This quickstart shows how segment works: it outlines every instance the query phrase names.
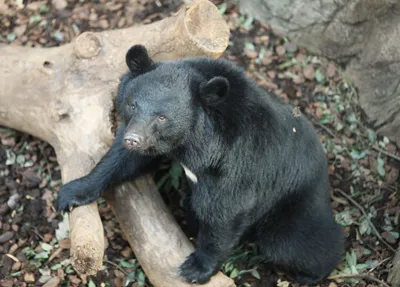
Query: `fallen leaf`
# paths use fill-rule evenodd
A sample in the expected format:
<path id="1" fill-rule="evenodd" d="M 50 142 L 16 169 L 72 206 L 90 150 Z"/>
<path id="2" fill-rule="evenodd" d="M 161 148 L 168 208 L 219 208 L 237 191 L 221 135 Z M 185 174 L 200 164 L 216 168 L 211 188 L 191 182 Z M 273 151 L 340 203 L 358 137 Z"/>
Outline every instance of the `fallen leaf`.
<path id="1" fill-rule="evenodd" d="M 291 284 L 287 281 L 281 281 L 279 278 L 277 282 L 277 287 L 289 287 L 290 285 Z"/>
<path id="2" fill-rule="evenodd" d="M 129 258 L 132 254 L 132 251 L 130 247 L 126 247 L 125 249 L 121 251 L 121 253 L 125 258 Z"/>
<path id="3" fill-rule="evenodd" d="M 325 82 L 325 77 L 323 73 L 319 70 L 316 70 L 315 73 L 315 79 L 319 84 L 320 82 L 320 84 Z"/>
<path id="4" fill-rule="evenodd" d="M 267 66 L 273 62 L 272 58 L 267 56 L 268 57 L 265 57 L 261 59 L 261 63 L 265 66 Z"/>
<path id="5" fill-rule="evenodd" d="M 56 237 L 58 241 L 68 238 L 69 228 L 69 218 L 67 214 L 64 214 L 63 217 L 63 221 L 59 222 L 58 229 L 56 229 Z"/>
<path id="6" fill-rule="evenodd" d="M 285 44 L 285 47 L 286 51 L 290 52 L 288 53 L 293 53 L 297 51 L 297 47 L 296 43 L 292 42 L 289 42 Z"/>
<path id="7" fill-rule="evenodd" d="M 380 176 L 384 177 L 385 175 L 385 171 L 384 164 L 385 164 L 384 160 L 380 157 L 378 157 L 377 160 L 377 170 Z"/>
<path id="8" fill-rule="evenodd" d="M 336 67 L 334 63 L 329 63 L 327 69 L 326 74 L 329 78 L 333 78 L 335 76 L 336 72 Z"/>
<path id="9" fill-rule="evenodd" d="M 391 244 L 395 244 L 397 241 L 397 239 L 389 232 L 386 231 L 381 234 L 382 235 L 382 239 L 383 237 L 387 242 Z"/>
<path id="10" fill-rule="evenodd" d="M 306 79 L 310 80 L 314 80 L 315 76 L 315 72 L 314 68 L 312 64 L 310 64 L 306 66 L 303 70 L 303 74 Z"/>
<path id="11" fill-rule="evenodd" d="M 392 184 L 396 183 L 397 180 L 399 176 L 399 170 L 394 167 L 392 167 L 390 171 L 386 174 L 386 183 L 388 184 Z"/>
<path id="12" fill-rule="evenodd" d="M 60 240 L 59 242 L 60 248 L 65 249 L 69 249 L 70 247 L 70 239 L 68 238 L 66 239 Z"/>
<path id="13" fill-rule="evenodd" d="M 268 71 L 267 73 L 268 77 L 272 78 L 270 79 L 275 79 L 276 75 L 276 72 L 274 71 Z"/>
<path id="14" fill-rule="evenodd" d="M 20 270 L 22 263 L 20 262 L 15 262 L 12 266 L 12 271 L 15 272 L 19 270 Z"/>
<path id="15" fill-rule="evenodd" d="M 68 277 L 70 282 L 75 285 L 78 285 L 82 282 L 77 276 L 73 275 L 69 275 Z"/>
<path id="16" fill-rule="evenodd" d="M 24 274 L 24 281 L 28 283 L 34 283 L 35 281 L 35 277 L 33 273 L 28 273 L 30 272 Z"/>
<path id="17" fill-rule="evenodd" d="M 285 47 L 283 46 L 277 46 L 276 49 L 276 53 L 280 56 L 281 56 L 285 55 L 286 51 Z"/>
<path id="18" fill-rule="evenodd" d="M 252 50 L 245 48 L 244 51 L 247 57 L 251 59 L 254 59 L 258 57 L 258 52 L 254 50 Z"/>
<path id="19" fill-rule="evenodd" d="M 14 237 L 14 233 L 10 231 L 8 231 L 6 232 L 1 235 L 0 236 L 0 243 L 4 243 L 10 240 Z"/>

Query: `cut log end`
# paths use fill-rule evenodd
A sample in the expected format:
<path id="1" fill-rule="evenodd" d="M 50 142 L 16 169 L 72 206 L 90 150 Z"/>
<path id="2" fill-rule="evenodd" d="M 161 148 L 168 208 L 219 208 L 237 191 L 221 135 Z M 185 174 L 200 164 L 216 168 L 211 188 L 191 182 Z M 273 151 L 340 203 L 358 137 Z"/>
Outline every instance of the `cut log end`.
<path id="1" fill-rule="evenodd" d="M 70 234 L 71 242 L 71 250 L 70 254 L 71 258 L 71 263 L 75 270 L 80 274 L 95 275 L 102 265 L 104 252 L 104 235 L 103 226 L 98 211 L 97 202 L 92 203 L 92 204 L 75 208 L 70 214 L 70 222 L 71 230 Z"/>
<path id="2" fill-rule="evenodd" d="M 96 256 L 93 255 L 96 254 L 96 248 L 92 248 L 92 246 L 85 244 L 80 247 L 74 247 L 70 255 L 71 257 L 71 261 L 72 265 L 76 272 L 80 274 L 91 275 L 96 275 L 98 271 L 102 265 L 102 260 L 96 260 Z"/>
<path id="3" fill-rule="evenodd" d="M 217 7 L 209 1 L 199 0 L 193 2 L 187 11 L 184 21 L 184 28 L 188 36 L 188 40 L 193 41 L 195 46 L 202 50 L 202 54 L 217 58 L 224 52 L 228 45 L 230 32 L 226 23 L 219 13 Z"/>
<path id="4" fill-rule="evenodd" d="M 95 57 L 99 54 L 101 49 L 101 45 L 100 41 L 96 35 L 92 32 L 84 32 L 76 38 L 74 47 L 77 57 L 85 59 L 89 59 Z"/>

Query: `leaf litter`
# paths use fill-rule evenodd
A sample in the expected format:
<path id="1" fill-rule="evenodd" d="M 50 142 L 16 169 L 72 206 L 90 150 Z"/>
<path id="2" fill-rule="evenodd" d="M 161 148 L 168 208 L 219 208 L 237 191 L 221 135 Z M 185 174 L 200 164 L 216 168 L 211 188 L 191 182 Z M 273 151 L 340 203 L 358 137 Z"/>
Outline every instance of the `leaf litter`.
<path id="1" fill-rule="evenodd" d="M 244 68 L 247 74 L 260 85 L 296 107 L 296 112 L 306 116 L 316 127 L 328 158 L 332 204 L 337 222 L 344 227 L 346 239 L 346 252 L 341 263 L 326 281 L 320 283 L 321 287 L 353 286 L 368 287 L 386 284 L 392 251 L 399 243 L 399 185 L 400 151 L 386 137 L 378 136 L 363 123 L 363 115 L 356 105 L 357 93 L 351 82 L 334 63 L 311 54 L 288 39 L 277 36 L 268 25 L 262 24 L 251 17 L 242 14 L 234 1 L 213 1 L 231 29 L 230 45 L 223 56 Z M 25 286 L 37 281 L 48 286 L 151 286 L 121 233 L 109 206 L 103 200 L 99 200 L 100 212 L 105 227 L 108 244 L 105 259 L 105 268 L 95 276 L 86 277 L 77 275 L 69 262 L 68 219 L 54 213 L 53 201 L 61 183 L 61 175 L 54 151 L 48 144 L 33 137 L 0 126 L 0 253 L 8 255 L 1 258 L 0 273 L 6 277 L 1 281 L 4 286 Z M 7 2 L 10 8 L 4 15 L 0 15 L 0 40 L 11 45 L 34 47 L 52 47 L 68 43 L 82 32 L 122 28 L 137 23 L 147 24 L 167 17 L 180 8 L 181 2 L 169 0 L 152 1 L 142 0 L 133 14 L 126 0 L 101 1 L 99 5 L 89 1 L 66 1 L 30 1 L 24 10 L 22 2 Z M 222 268 L 223 272 L 235 280 L 236 286 L 301 286 L 277 270 L 267 268 L 258 256 L 253 245 L 239 246 Z M 154 177 L 165 201 L 184 230 L 187 230 L 181 198 L 186 186 L 182 180 L 182 170 L 174 163 L 166 163 Z"/>

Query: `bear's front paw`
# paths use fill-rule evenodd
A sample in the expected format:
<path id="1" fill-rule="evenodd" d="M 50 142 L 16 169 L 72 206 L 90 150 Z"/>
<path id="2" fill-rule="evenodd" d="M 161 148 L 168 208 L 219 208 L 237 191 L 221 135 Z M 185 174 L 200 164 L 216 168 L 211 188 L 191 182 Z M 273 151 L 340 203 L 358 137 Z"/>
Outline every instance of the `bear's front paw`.
<path id="1" fill-rule="evenodd" d="M 204 284 L 208 282 L 212 276 L 218 272 L 218 268 L 214 268 L 215 264 L 212 264 L 210 260 L 205 260 L 205 256 L 199 256 L 196 251 L 186 258 L 185 262 L 180 266 L 180 274 L 187 282 L 191 283 Z"/>
<path id="2" fill-rule="evenodd" d="M 62 186 L 58 193 L 56 205 L 56 209 L 59 211 L 69 211 L 73 207 L 84 205 L 89 203 L 95 199 L 92 200 L 91 192 L 88 190 L 87 185 L 81 179 L 77 179 L 70 182 Z"/>

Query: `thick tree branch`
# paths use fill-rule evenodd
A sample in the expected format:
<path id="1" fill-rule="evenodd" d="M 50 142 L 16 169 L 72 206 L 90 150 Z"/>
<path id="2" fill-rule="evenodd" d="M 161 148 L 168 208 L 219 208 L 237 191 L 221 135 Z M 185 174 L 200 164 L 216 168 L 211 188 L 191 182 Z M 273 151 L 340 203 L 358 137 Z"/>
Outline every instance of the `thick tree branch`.
<path id="1" fill-rule="evenodd" d="M 171 17 L 149 25 L 99 33 L 86 32 L 82 34 L 72 43 L 59 47 L 42 49 L 10 46 L 0 46 L 0 68 L 3 72 L 0 82 L 0 125 L 10 127 L 33 135 L 50 143 L 55 149 L 62 172 L 62 178 L 64 183 L 87 174 L 106 152 L 113 140 L 112 128 L 114 124 L 112 119 L 113 107 L 112 96 L 115 92 L 119 81 L 119 76 L 126 71 L 125 54 L 133 44 L 142 44 L 146 46 L 151 56 L 157 61 L 193 56 L 219 57 L 227 47 L 229 36 L 229 29 L 213 4 L 206 0 L 197 0 Z M 147 176 L 145 181 L 140 179 L 134 183 L 124 185 L 118 188 L 115 200 L 110 199 L 115 209 L 116 215 L 137 257 L 155 286 L 190 286 L 177 277 L 175 268 L 191 251 L 192 247 L 181 231 L 164 205 L 151 180 Z M 89 205 L 76 208 L 70 214 L 71 259 L 74 267 L 79 273 L 95 274 L 101 266 L 104 253 L 104 241 L 103 228 L 95 202 Z M 209 286 L 233 286 L 231 280 L 221 274 L 214 277 Z M 166 239 L 173 244 L 171 250 L 166 250 Z"/>

